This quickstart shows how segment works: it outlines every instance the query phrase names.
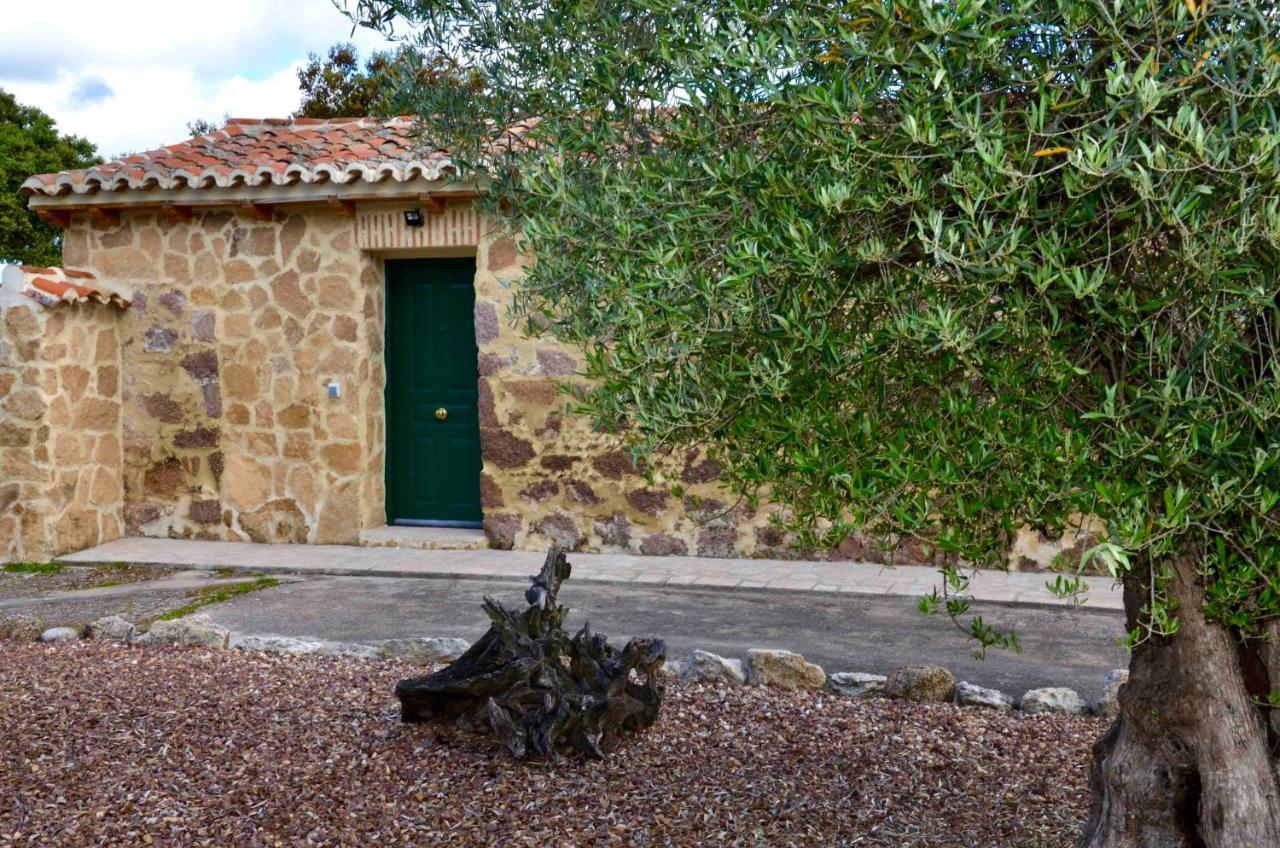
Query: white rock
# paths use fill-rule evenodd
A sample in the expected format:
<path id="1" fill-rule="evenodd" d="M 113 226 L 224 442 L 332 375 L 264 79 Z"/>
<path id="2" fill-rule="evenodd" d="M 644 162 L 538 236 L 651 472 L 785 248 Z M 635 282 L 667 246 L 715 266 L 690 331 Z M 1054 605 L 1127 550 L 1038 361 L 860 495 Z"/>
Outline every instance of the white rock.
<path id="1" fill-rule="evenodd" d="M 307 654 L 319 652 L 322 647 L 320 642 L 273 635 L 249 635 L 233 639 L 231 646 L 241 650 L 296 654 Z"/>
<path id="2" fill-rule="evenodd" d="M 959 705 L 984 707 L 1002 710 L 1009 710 L 1013 708 L 1013 700 L 1000 690 L 978 686 L 967 682 L 960 682 L 956 688 L 956 700 Z"/>
<path id="3" fill-rule="evenodd" d="M 404 659 L 413 662 L 425 664 L 441 664 L 456 661 L 471 645 L 466 639 L 430 637 L 426 638 L 387 640 L 381 644 L 381 653 L 385 658 Z"/>
<path id="4" fill-rule="evenodd" d="M 1028 714 L 1059 713 L 1079 715 L 1085 713 L 1085 703 L 1074 689 L 1060 687 L 1050 687 L 1031 690 L 1025 693 L 1020 702 L 1021 709 Z"/>
<path id="5" fill-rule="evenodd" d="M 153 645 L 173 645 L 196 646 L 222 649 L 229 645 L 230 631 L 216 624 L 206 614 L 198 614 L 174 620 L 158 621 L 152 624 L 148 632 L 137 638 L 135 642 Z"/>
<path id="6" fill-rule="evenodd" d="M 660 671 L 662 675 L 679 678 L 683 673 L 686 665 L 684 661 L 678 660 L 666 659 Z"/>
<path id="7" fill-rule="evenodd" d="M 695 650 L 682 665 L 681 677 L 686 680 L 707 683 L 719 682 L 734 685 L 742 685 L 746 679 L 741 660 L 725 658 L 710 652 Z"/>
<path id="8" fill-rule="evenodd" d="M 883 694 L 885 683 L 887 679 L 885 675 L 856 672 L 837 672 L 828 675 L 827 685 L 829 689 L 840 694 L 856 697 L 869 697 Z"/>
<path id="9" fill-rule="evenodd" d="M 1118 712 L 1118 696 L 1120 689 L 1129 680 L 1129 670 L 1124 668 L 1112 670 L 1106 674 L 1103 681 L 1103 690 L 1101 698 L 1094 706 L 1094 712 L 1100 715 L 1109 716 L 1115 716 Z"/>
<path id="10" fill-rule="evenodd" d="M 97 640 L 108 640 L 127 643 L 131 642 L 136 634 L 136 628 L 132 623 L 118 615 L 113 615 L 93 621 L 88 627 L 88 637 Z"/>
<path id="11" fill-rule="evenodd" d="M 80 632 L 74 628 L 68 627 L 53 627 L 42 632 L 38 638 L 40 642 L 51 643 L 70 642 L 80 640 Z"/>

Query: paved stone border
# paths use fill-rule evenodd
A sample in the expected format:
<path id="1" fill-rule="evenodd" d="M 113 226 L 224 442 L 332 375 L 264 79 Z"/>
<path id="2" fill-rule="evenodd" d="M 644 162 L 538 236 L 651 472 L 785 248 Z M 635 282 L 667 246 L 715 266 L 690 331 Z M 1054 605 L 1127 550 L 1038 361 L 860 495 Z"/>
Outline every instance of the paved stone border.
<path id="1" fill-rule="evenodd" d="M 683 680 L 706 684 L 727 685 L 772 685 L 780 688 L 825 691 L 849 697 L 889 697 L 926 703 L 951 703 L 965 707 L 1019 710 L 1030 715 L 1045 713 L 1115 715 L 1118 692 L 1128 678 L 1128 669 L 1114 669 L 1103 678 L 1103 698 L 1089 705 L 1074 689 L 1063 687 L 1034 688 L 1016 699 L 1001 691 L 961 681 L 957 683 L 948 669 L 933 665 L 907 665 L 884 675 L 862 672 L 837 672 L 828 674 L 817 665 L 806 662 L 802 656 L 788 651 L 753 649 L 747 652 L 745 678 L 742 660 L 722 657 L 708 651 L 694 650 L 686 660 L 667 660 L 666 672 Z"/>
<path id="2" fill-rule="evenodd" d="M 120 562 L 131 564 L 231 569 L 267 573 L 467 579 L 515 579 L 526 583 L 529 573 L 537 571 L 545 554 L 527 551 L 471 550 L 437 551 L 331 545 L 280 545 L 234 542 L 215 542 L 134 537 L 118 540 L 59 558 L 62 562 L 77 564 Z M 940 586 L 938 570 L 930 566 L 885 566 L 873 563 L 573 553 L 574 581 L 706 588 L 918 597 Z M 976 601 L 1059 608 L 1072 605 L 1051 595 L 1044 586 L 1054 575 L 1043 573 L 980 571 L 973 576 L 969 592 Z M 1107 578 L 1088 578 L 1087 610 L 1123 610 L 1122 594 Z"/>
<path id="3" fill-rule="evenodd" d="M 1103 698 L 1089 705 L 1075 690 L 1063 687 L 1034 688 L 1016 699 L 999 690 L 956 681 L 948 669 L 934 665 L 907 665 L 884 675 L 862 672 L 828 672 L 792 651 L 759 648 L 748 650 L 745 661 L 694 649 L 686 659 L 668 659 L 663 672 L 684 681 L 719 686 L 763 685 L 792 690 L 824 691 L 846 697 L 888 697 L 925 703 L 950 703 L 965 707 L 1021 711 L 1027 714 L 1115 715 L 1119 691 L 1129 677 L 1126 669 L 1112 670 L 1103 679 Z M 233 634 L 201 613 L 172 621 L 156 621 L 146 633 L 138 633 L 133 624 L 116 615 L 89 624 L 85 636 L 133 644 L 178 645 L 297 654 L 342 655 L 373 659 L 402 659 L 432 666 L 454 661 L 470 647 L 466 640 L 442 637 L 399 638 L 372 643 L 348 643 L 300 639 L 269 634 Z M 41 642 L 64 642 L 79 639 L 82 634 L 71 628 L 54 626 L 40 635 Z"/>

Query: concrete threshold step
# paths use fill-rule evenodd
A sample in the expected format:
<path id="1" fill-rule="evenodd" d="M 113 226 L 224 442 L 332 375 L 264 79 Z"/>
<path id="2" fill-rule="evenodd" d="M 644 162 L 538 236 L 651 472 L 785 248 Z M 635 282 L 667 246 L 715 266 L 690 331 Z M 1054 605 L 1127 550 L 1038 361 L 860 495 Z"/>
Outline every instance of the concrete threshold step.
<path id="1" fill-rule="evenodd" d="M 359 547 L 401 548 L 420 550 L 480 550 L 489 548 L 487 537 L 480 528 L 424 527 L 390 525 L 361 531 L 358 540 Z"/>

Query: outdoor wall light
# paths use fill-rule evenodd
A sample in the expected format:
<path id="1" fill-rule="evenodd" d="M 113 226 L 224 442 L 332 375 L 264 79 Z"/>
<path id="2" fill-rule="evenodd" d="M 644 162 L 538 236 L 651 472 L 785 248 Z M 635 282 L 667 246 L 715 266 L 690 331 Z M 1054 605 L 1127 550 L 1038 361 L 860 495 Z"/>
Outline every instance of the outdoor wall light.
<path id="1" fill-rule="evenodd" d="M 406 226 L 412 228 L 422 227 L 424 224 L 424 215 L 421 209 L 408 209 L 404 213 L 404 221 Z"/>

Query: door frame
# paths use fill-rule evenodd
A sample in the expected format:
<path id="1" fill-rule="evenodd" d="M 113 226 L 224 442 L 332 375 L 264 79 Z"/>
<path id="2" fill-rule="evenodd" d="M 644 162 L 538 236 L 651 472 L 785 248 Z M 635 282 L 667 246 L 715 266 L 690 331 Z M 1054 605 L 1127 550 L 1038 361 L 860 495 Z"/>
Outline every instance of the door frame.
<path id="1" fill-rule="evenodd" d="M 379 256 L 383 280 L 383 354 L 384 364 L 383 413 L 383 429 L 384 455 L 382 472 L 384 495 L 385 525 L 390 526 L 479 529 L 484 525 L 482 520 L 395 518 L 393 508 L 393 488 L 390 484 L 390 471 L 394 458 L 392 449 L 391 422 L 395 402 L 392 397 L 393 373 L 390 317 L 391 297 L 391 265 L 400 263 L 427 262 L 435 260 L 468 259 L 472 261 L 474 269 L 471 282 L 474 302 L 474 277 L 479 268 L 479 257 L 475 248 L 445 248 L 436 249 L 389 252 Z M 476 352 L 478 373 L 478 346 Z M 483 468 L 483 460 L 481 456 L 481 473 Z M 477 441 L 477 450 L 482 449 Z M 479 506 L 483 514 L 483 503 Z"/>

